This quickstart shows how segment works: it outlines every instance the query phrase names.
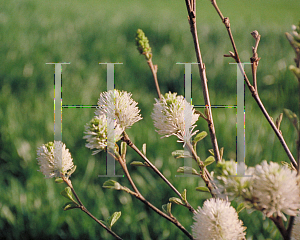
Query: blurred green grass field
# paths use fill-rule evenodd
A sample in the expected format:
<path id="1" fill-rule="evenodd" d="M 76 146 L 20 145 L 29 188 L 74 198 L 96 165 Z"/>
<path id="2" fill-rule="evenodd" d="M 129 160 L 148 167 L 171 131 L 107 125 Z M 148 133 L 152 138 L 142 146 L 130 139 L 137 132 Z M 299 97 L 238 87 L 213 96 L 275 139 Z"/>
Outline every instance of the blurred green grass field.
<path id="1" fill-rule="evenodd" d="M 102 62 L 123 62 L 115 67 L 115 87 L 132 93 L 144 119 L 133 126 L 128 133 L 134 143 L 141 149 L 143 143 L 147 143 L 147 156 L 181 192 L 186 188 L 189 202 L 196 208 L 210 195 L 194 191 L 196 186 L 205 184 L 197 178 L 176 178 L 176 170 L 183 162 L 171 158 L 171 152 L 182 147 L 174 137 L 160 139 L 155 130 L 150 116 L 156 94 L 151 74 L 144 57 L 139 55 L 134 42 L 135 33 L 138 28 L 143 29 L 149 39 L 153 52 L 153 62 L 158 65 L 158 76 L 162 92 L 173 92 L 184 93 L 184 68 L 176 62 L 196 62 L 192 40 L 187 20 L 185 1 L 144 1 L 130 0 L 100 1 L 89 0 L 61 1 L 15 0 L 0 2 L 0 222 L 0 239 L 113 239 L 91 219 L 78 210 L 63 212 L 62 207 L 65 201 L 59 193 L 65 186 L 55 184 L 53 179 L 44 179 L 38 168 L 36 157 L 36 147 L 53 140 L 53 66 L 44 64 L 50 62 L 72 62 L 63 68 L 63 105 L 87 105 L 96 104 L 99 93 L 106 90 L 106 67 L 97 63 Z M 262 35 L 258 51 L 261 58 L 258 70 L 258 85 L 260 96 L 271 116 L 275 119 L 285 107 L 297 112 L 297 82 L 287 68 L 293 61 L 293 51 L 283 34 L 300 20 L 300 6 L 297 0 L 257 0 L 253 1 L 239 0 L 218 1 L 223 14 L 231 19 L 231 25 L 242 61 L 249 62 L 254 41 L 249 32 L 256 30 Z M 105 174 L 105 153 L 94 156 L 84 145 L 83 134 L 84 126 L 93 116 L 94 109 L 63 109 L 63 139 L 72 154 L 77 169 L 71 178 L 74 186 L 86 207 L 97 217 L 104 220 L 115 211 L 122 211 L 122 216 L 112 229 L 125 239 L 187 239 L 181 231 L 127 194 L 101 188 L 106 178 L 98 178 L 98 174 Z M 197 2 L 198 29 L 201 49 L 206 67 L 212 105 L 236 105 L 236 68 L 222 56 L 232 50 L 226 31 L 208 0 Z M 252 166 L 266 159 L 270 161 L 288 161 L 283 149 L 246 88 L 246 164 Z M 133 177 L 144 196 L 159 208 L 175 195 L 149 169 L 129 167 Z M 225 148 L 224 156 L 226 160 L 235 159 L 236 109 L 212 109 L 219 145 Z M 239 214 L 247 227 L 247 239 L 282 239 L 272 222 L 263 219 L 262 214 L 255 212 L 249 215 L 244 211 Z M 288 145 L 295 156 L 295 131 L 285 117 L 281 129 Z M 193 66 L 193 104 L 204 104 L 198 71 Z M 184 208 L 175 205 L 172 212 L 190 232 L 193 216 Z M 208 137 L 197 146 L 201 159 L 208 157 L 211 144 Z M 127 161 L 141 161 L 138 155 L 128 149 Z M 206 123 L 199 119 L 197 130 L 208 131 Z M 129 187 L 127 180 L 120 177 L 119 182 Z M 246 67 L 246 71 L 250 77 L 251 69 Z"/>

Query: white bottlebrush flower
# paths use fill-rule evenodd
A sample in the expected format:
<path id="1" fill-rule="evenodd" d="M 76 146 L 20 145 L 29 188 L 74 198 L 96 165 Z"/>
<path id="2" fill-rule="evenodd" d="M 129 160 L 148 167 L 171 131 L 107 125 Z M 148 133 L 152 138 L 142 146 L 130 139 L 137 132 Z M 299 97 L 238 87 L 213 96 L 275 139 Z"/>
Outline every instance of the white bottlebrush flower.
<path id="1" fill-rule="evenodd" d="M 131 98 L 132 94 L 125 91 L 120 91 L 115 89 L 107 92 L 101 93 L 98 102 L 98 106 L 95 114 L 99 116 L 104 114 L 111 119 L 116 119 L 118 124 L 123 128 L 127 128 L 131 126 L 138 121 L 142 119 L 141 115 L 139 113 L 140 111 L 137 106 L 137 102 L 136 102 Z"/>
<path id="2" fill-rule="evenodd" d="M 109 149 L 114 149 L 115 143 L 115 142 L 119 141 L 124 130 L 124 129 L 120 127 L 120 126 L 116 121 L 109 118 L 107 121 L 106 115 L 102 115 L 98 116 L 95 116 L 90 122 L 86 124 L 84 133 L 86 134 L 83 138 L 87 140 L 86 147 L 92 149 L 96 149 L 93 153 L 93 155 L 96 154 L 101 151 L 107 149 L 107 144 Z"/>
<path id="3" fill-rule="evenodd" d="M 52 142 L 43 145 L 37 149 L 37 156 L 38 163 L 40 166 L 40 170 L 46 177 L 47 178 L 57 177 L 61 177 L 61 175 L 66 175 L 70 176 L 70 174 L 72 174 L 67 171 L 74 170 L 73 160 L 68 148 L 67 150 L 65 144 L 60 141 L 54 141 L 54 143 Z"/>
<path id="4" fill-rule="evenodd" d="M 248 168 L 245 165 L 245 176 L 235 176 L 237 173 L 237 163 L 233 160 L 228 161 L 223 161 L 219 162 L 214 170 L 214 174 L 216 179 L 215 182 L 221 194 L 219 197 L 225 199 L 226 195 L 230 201 L 235 200 L 239 202 L 243 202 L 245 205 L 245 207 L 252 207 L 252 202 L 253 178 L 253 174 L 254 168 Z"/>
<path id="5" fill-rule="evenodd" d="M 246 227 L 243 226 L 243 222 L 238 219 L 238 215 L 236 211 L 230 204 L 230 203 L 220 199 L 216 199 L 212 198 L 204 202 L 203 208 L 198 207 L 197 212 L 193 218 L 195 221 L 191 227 L 195 240 L 244 240 Z"/>
<path id="6" fill-rule="evenodd" d="M 183 96 L 177 96 L 177 93 L 173 93 L 169 92 L 162 96 L 162 100 L 156 100 L 153 112 L 151 116 L 154 121 L 154 125 L 158 130 L 157 132 L 165 137 L 170 137 L 168 136 L 174 135 L 178 137 L 179 141 L 184 143 L 188 142 L 191 138 L 198 130 L 194 132 L 193 131 L 196 126 L 195 124 L 200 115 L 195 113 L 195 109 L 185 100 Z"/>
<path id="7" fill-rule="evenodd" d="M 256 166 L 254 170 L 253 195 L 254 202 L 258 209 L 262 211 L 267 217 L 273 216 L 278 217 L 276 216 L 282 217 L 285 221 L 287 220 L 283 213 L 287 214 L 295 217 L 300 207 L 300 191 L 298 183 L 298 179 L 296 171 L 292 170 L 285 166 L 282 166 L 277 163 L 271 162 L 268 165 L 267 161 L 263 161 L 261 164 Z"/>
<path id="8" fill-rule="evenodd" d="M 294 218 L 294 222 L 291 234 L 291 240 L 299 240 L 300 238 L 300 214 L 299 214 Z"/>

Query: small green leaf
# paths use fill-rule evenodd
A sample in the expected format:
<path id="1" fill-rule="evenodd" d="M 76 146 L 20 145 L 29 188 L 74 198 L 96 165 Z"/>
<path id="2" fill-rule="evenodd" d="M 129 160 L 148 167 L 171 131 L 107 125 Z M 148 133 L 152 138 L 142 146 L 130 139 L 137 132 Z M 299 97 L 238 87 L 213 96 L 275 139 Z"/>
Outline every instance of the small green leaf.
<path id="1" fill-rule="evenodd" d="M 125 142 L 121 142 L 121 154 L 122 158 L 125 158 L 126 157 L 127 145 Z"/>
<path id="2" fill-rule="evenodd" d="M 193 168 L 186 166 L 182 166 L 184 167 L 179 167 L 177 170 L 178 173 L 191 173 L 193 175 L 199 175 L 199 173 Z"/>
<path id="3" fill-rule="evenodd" d="M 172 154 L 173 157 L 177 158 L 183 155 L 184 154 L 184 150 L 175 150 L 177 151 L 173 151 Z"/>
<path id="4" fill-rule="evenodd" d="M 297 78 L 300 79 L 300 69 L 292 65 L 290 65 L 289 68 L 290 72 L 291 70 Z"/>
<path id="5" fill-rule="evenodd" d="M 142 151 L 145 156 L 146 156 L 146 143 L 144 143 L 142 147 Z"/>
<path id="6" fill-rule="evenodd" d="M 121 215 L 121 211 L 119 212 L 114 212 L 112 215 L 107 221 L 109 229 L 111 229 L 111 228 L 120 217 Z"/>
<path id="7" fill-rule="evenodd" d="M 72 191 L 70 187 L 66 187 L 63 191 L 60 192 L 61 195 L 66 198 L 72 201 L 72 202 L 77 203 L 74 199 L 73 196 Z"/>
<path id="8" fill-rule="evenodd" d="M 209 113 L 208 108 L 205 108 L 204 113 L 207 119 L 208 119 Z"/>
<path id="9" fill-rule="evenodd" d="M 117 182 L 113 180 L 109 180 L 105 182 L 104 181 L 103 188 L 105 188 L 119 190 L 123 187 Z"/>
<path id="10" fill-rule="evenodd" d="M 207 136 L 207 132 L 203 131 L 199 133 L 195 136 L 195 137 L 193 141 L 193 143 L 196 143 L 200 141 L 206 137 Z"/>
<path id="11" fill-rule="evenodd" d="M 192 158 L 192 157 L 188 151 L 181 150 L 177 150 L 172 152 L 172 156 L 177 159 L 178 158 Z"/>
<path id="12" fill-rule="evenodd" d="M 167 212 L 170 216 L 171 214 L 171 209 L 172 203 L 168 203 L 167 206 Z"/>
<path id="13" fill-rule="evenodd" d="M 168 203 L 163 205 L 162 206 L 163 211 L 169 215 L 170 217 L 171 215 L 171 207 L 172 203 Z"/>
<path id="14" fill-rule="evenodd" d="M 76 208 L 79 208 L 79 205 L 77 203 L 71 202 L 66 203 L 63 207 L 64 212 L 65 211 Z"/>
<path id="15" fill-rule="evenodd" d="M 294 166 L 290 163 L 283 161 L 281 161 L 281 163 L 282 165 L 287 167 L 291 170 L 296 170 Z"/>
<path id="16" fill-rule="evenodd" d="M 244 203 L 240 203 L 242 204 L 239 204 L 236 210 L 238 214 L 240 212 L 245 208 Z"/>
<path id="17" fill-rule="evenodd" d="M 185 203 L 187 200 L 187 196 L 186 195 L 187 191 L 185 188 L 182 194 L 181 192 L 181 195 L 182 199 Z"/>
<path id="18" fill-rule="evenodd" d="M 174 203 L 180 205 L 185 206 L 185 204 L 181 199 L 174 197 L 173 197 L 168 200 L 172 203 Z"/>
<path id="19" fill-rule="evenodd" d="M 293 125 L 296 129 L 298 132 L 298 120 L 297 115 L 290 110 L 288 109 L 284 109 L 284 112 L 287 116 Z"/>
<path id="20" fill-rule="evenodd" d="M 210 152 L 213 157 L 214 155 L 214 150 L 212 149 L 207 150 Z"/>
<path id="21" fill-rule="evenodd" d="M 204 166 L 207 166 L 211 164 L 215 161 L 215 158 L 213 156 L 209 156 L 204 162 Z"/>
<path id="22" fill-rule="evenodd" d="M 72 175 L 75 171 L 77 167 L 75 164 L 74 166 L 71 170 L 66 173 L 67 177 L 71 176 L 71 173 Z"/>
<path id="23" fill-rule="evenodd" d="M 222 161 L 223 158 L 224 148 L 223 146 L 220 150 L 220 158 Z"/>
<path id="24" fill-rule="evenodd" d="M 280 113 L 280 114 L 276 120 L 276 123 L 275 124 L 278 130 L 280 129 L 280 125 L 283 117 L 283 113 Z"/>
<path id="25" fill-rule="evenodd" d="M 64 182 L 62 178 L 57 178 L 56 177 L 55 182 L 59 184 L 59 183 L 63 183 Z"/>
<path id="26" fill-rule="evenodd" d="M 167 204 L 163 204 L 165 205 L 162 205 L 162 209 L 165 213 L 169 213 L 167 211 Z"/>
<path id="27" fill-rule="evenodd" d="M 205 192 L 210 192 L 208 188 L 207 187 L 203 187 L 199 186 L 201 187 L 196 187 L 197 192 L 198 191 Z"/>
<path id="28" fill-rule="evenodd" d="M 135 166 L 147 166 L 145 164 L 139 161 L 134 161 L 130 163 L 130 165 Z"/>
<path id="29" fill-rule="evenodd" d="M 195 113 L 200 115 L 200 117 L 201 117 L 206 120 L 207 120 L 207 118 L 201 111 L 195 110 Z"/>

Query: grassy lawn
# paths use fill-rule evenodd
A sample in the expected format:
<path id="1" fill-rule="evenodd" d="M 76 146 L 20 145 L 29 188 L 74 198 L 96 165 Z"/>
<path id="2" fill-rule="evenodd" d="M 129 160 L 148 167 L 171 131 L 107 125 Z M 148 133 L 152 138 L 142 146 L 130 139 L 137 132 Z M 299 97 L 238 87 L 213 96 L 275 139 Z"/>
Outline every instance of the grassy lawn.
<path id="1" fill-rule="evenodd" d="M 182 165 L 182 161 L 172 157 L 170 152 L 183 148 L 174 137 L 160 139 L 155 130 L 150 116 L 156 95 L 151 73 L 143 56 L 139 55 L 134 42 L 135 33 L 138 28 L 143 29 L 150 41 L 153 53 L 153 62 L 158 65 L 158 76 L 162 92 L 172 91 L 184 95 L 184 67 L 175 63 L 196 61 L 192 39 L 189 29 L 184 1 L 145 1 L 129 0 L 101 1 L 90 0 L 60 1 L 16 0 L 0 2 L 0 167 L 0 239 L 113 239 L 88 216 L 77 210 L 63 212 L 62 207 L 66 201 L 59 194 L 65 186 L 55 184 L 53 179 L 44 179 L 38 168 L 36 157 L 36 147 L 53 140 L 53 66 L 44 64 L 51 62 L 72 62 L 63 67 L 63 104 L 95 105 L 101 91 L 106 91 L 106 67 L 98 62 L 123 62 L 115 67 L 115 87 L 132 93 L 144 119 L 128 130 L 128 135 L 140 149 L 143 143 L 147 143 L 147 156 L 180 191 L 187 189 L 188 199 L 193 207 L 200 206 L 211 195 L 196 192 L 194 188 L 205 183 L 197 178 L 175 178 L 177 168 Z M 293 51 L 283 33 L 291 30 L 291 25 L 299 22 L 299 2 L 295 0 L 257 0 L 253 1 L 239 0 L 219 1 L 219 6 L 225 16 L 229 17 L 242 62 L 249 62 L 254 41 L 249 32 L 257 29 L 262 36 L 258 51 L 260 59 L 258 71 L 258 87 L 261 98 L 270 114 L 275 120 L 285 107 L 297 112 L 297 82 L 288 69 L 294 58 Z M 86 149 L 83 137 L 84 125 L 93 117 L 94 109 L 63 109 L 62 138 L 72 154 L 77 169 L 71 178 L 74 186 L 86 207 L 99 219 L 106 220 L 113 212 L 122 211 L 122 216 L 112 229 L 125 239 L 186 239 L 185 234 L 126 193 L 101 188 L 107 178 L 98 178 L 98 174 L 105 174 L 105 152 L 94 156 Z M 233 61 L 222 56 L 232 50 L 225 28 L 209 1 L 197 1 L 197 20 L 201 50 L 206 67 L 211 99 L 211 103 L 217 105 L 236 105 L 236 67 L 228 64 Z M 280 162 L 288 160 L 281 145 L 246 88 L 246 164 L 252 166 L 264 160 Z M 129 167 L 137 186 L 148 200 L 160 209 L 175 194 L 148 169 Z M 224 155 L 225 160 L 235 159 L 236 143 L 236 110 L 224 109 L 212 109 L 219 145 L 225 148 Z M 257 212 L 248 214 L 245 210 L 239 214 L 247 227 L 247 239 L 282 239 L 273 223 Z M 281 129 L 288 145 L 295 156 L 295 132 L 288 119 L 284 118 Z M 197 67 L 193 65 L 193 104 L 203 104 L 202 91 Z M 172 212 L 189 231 L 192 223 L 192 215 L 183 207 L 173 206 Z M 198 152 L 202 160 L 209 156 L 208 149 L 212 148 L 209 136 L 198 145 Z M 128 149 L 127 161 L 142 161 L 137 154 Z M 200 131 L 208 131 L 206 121 L 200 119 L 197 124 Z M 130 186 L 125 178 L 115 179 L 125 186 Z M 248 65 L 246 72 L 250 78 L 251 70 Z M 121 172 L 118 166 L 117 173 Z"/>

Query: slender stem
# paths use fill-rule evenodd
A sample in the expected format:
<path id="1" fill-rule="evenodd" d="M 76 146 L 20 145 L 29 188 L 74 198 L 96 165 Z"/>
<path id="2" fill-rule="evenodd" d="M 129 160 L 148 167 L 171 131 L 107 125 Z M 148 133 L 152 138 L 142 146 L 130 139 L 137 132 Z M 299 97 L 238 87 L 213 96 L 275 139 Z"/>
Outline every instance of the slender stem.
<path id="1" fill-rule="evenodd" d="M 182 200 L 182 197 L 179 191 L 173 186 L 171 182 L 169 182 L 167 178 L 157 169 L 155 165 L 153 165 L 149 159 L 134 145 L 125 131 L 124 130 L 123 137 L 123 141 L 127 143 L 128 147 L 129 146 L 138 153 L 149 166 L 161 179 L 162 177 L 162 179 Z M 189 210 L 190 212 L 195 213 L 196 213 L 195 209 L 187 202 L 186 201 L 186 206 Z"/>
<path id="2" fill-rule="evenodd" d="M 157 75 L 157 65 L 153 65 L 152 60 L 152 58 L 150 58 L 147 62 L 151 70 L 154 80 L 158 96 L 160 100 L 162 100 L 161 98 L 161 94 L 158 82 Z"/>
<path id="3" fill-rule="evenodd" d="M 190 143 L 186 143 L 187 147 L 195 160 L 200 162 L 198 164 L 201 171 L 204 169 L 204 175 L 203 179 L 206 185 L 210 191 L 211 194 L 215 199 L 219 193 L 220 194 L 218 189 L 216 185 L 213 183 L 213 179 L 210 174 L 206 168 L 201 160 L 197 160 L 198 158 L 198 157 L 196 152 Z"/>
<path id="4" fill-rule="evenodd" d="M 295 218 L 294 216 L 290 216 L 289 222 L 287 230 L 288 239 L 290 239 L 293 226 L 294 226 L 294 222 Z"/>
<path id="5" fill-rule="evenodd" d="M 71 180 L 62 176 L 62 178 L 64 181 L 70 188 L 75 197 L 79 204 L 80 205 L 79 208 L 88 215 L 101 226 L 109 233 L 117 239 L 120 240 L 122 240 L 122 238 L 120 237 L 110 229 L 107 227 L 100 221 L 90 213 L 82 203 L 79 197 L 75 191 L 72 185 Z"/>
<path id="6" fill-rule="evenodd" d="M 298 129 L 298 138 L 296 142 L 297 146 L 297 162 L 298 166 L 297 171 L 297 175 L 299 175 L 300 173 L 300 129 Z M 299 109 L 298 108 L 299 113 L 298 116 L 300 116 L 300 78 L 298 78 L 298 90 L 299 98 L 298 107 Z"/>
<path id="7" fill-rule="evenodd" d="M 217 163 L 220 161 L 220 154 L 217 140 L 215 130 L 212 113 L 211 108 L 209 93 L 207 84 L 207 80 L 205 68 L 205 64 L 203 63 L 198 38 L 196 24 L 195 0 L 192 0 L 193 4 L 190 3 L 190 0 L 186 0 L 186 5 L 189 17 L 188 16 L 189 20 L 190 28 L 193 38 L 194 44 L 198 65 L 201 81 L 203 93 L 205 104 L 207 111 L 207 119 L 210 136 L 214 152 L 215 159 Z"/>
<path id="8" fill-rule="evenodd" d="M 118 161 L 119 162 L 124 171 L 124 172 L 130 183 L 135 192 L 134 196 L 141 201 L 146 205 L 152 209 L 157 213 L 174 224 L 176 226 L 187 236 L 191 239 L 193 240 L 193 237 L 181 224 L 174 216 L 170 216 L 166 214 L 157 208 L 145 199 L 142 194 L 138 191 L 129 173 L 127 167 L 126 162 L 120 155 Z"/>
<path id="9" fill-rule="evenodd" d="M 297 175 L 299 175 L 300 173 L 300 129 L 298 129 L 298 133 L 297 146 L 297 160 L 298 166 L 297 171 L 298 169 Z M 300 68 L 300 48 L 298 47 L 299 48 L 295 48 L 296 57 L 295 59 L 296 67 L 299 68 Z M 298 76 L 298 91 L 299 97 L 298 108 L 298 116 L 300 116 L 300 79 Z"/>
<path id="10" fill-rule="evenodd" d="M 272 217 L 274 216 L 270 217 L 268 217 L 272 220 L 279 230 L 281 234 L 284 239 L 284 240 L 288 240 L 290 239 L 288 235 L 288 233 L 284 226 L 282 218 L 277 216 L 278 217 Z"/>
<path id="11" fill-rule="evenodd" d="M 127 161 L 123 158 L 121 157 L 120 156 L 118 160 L 123 170 L 131 185 L 134 190 L 134 191 L 138 196 L 142 196 L 141 193 L 140 193 L 132 179 L 127 167 L 126 162 Z"/>
<path id="12" fill-rule="evenodd" d="M 251 64 L 252 70 L 253 82 L 253 86 L 256 91 L 258 91 L 257 84 L 257 69 L 259 62 L 260 58 L 258 58 L 257 50 L 261 35 L 255 30 L 251 34 L 255 39 L 256 40 L 255 47 L 252 47 L 253 52 L 253 56 L 250 58 L 252 65 Z"/>
<path id="13" fill-rule="evenodd" d="M 244 80 L 246 83 L 253 97 L 257 103 L 263 114 L 271 126 L 273 130 L 278 138 L 293 166 L 297 169 L 297 163 L 294 158 L 284 139 L 283 135 L 281 133 L 277 128 L 273 121 L 269 115 L 260 99 L 257 91 L 251 84 L 242 66 L 241 62 L 239 58 L 237 49 L 231 31 L 229 18 L 224 18 L 215 0 L 211 0 L 211 2 L 214 7 L 218 13 L 223 22 L 226 27 L 232 46 L 234 50 L 234 55 L 232 56 L 238 64 L 239 68 L 241 72 L 244 76 Z"/>
<path id="14" fill-rule="evenodd" d="M 298 166 L 297 171 L 297 175 L 299 175 L 300 173 L 300 152 L 300 129 L 298 129 L 298 138 L 296 142 L 297 150 L 297 162 Z M 297 69 L 298 68 L 300 67 L 300 48 L 293 45 L 292 42 L 289 41 L 294 50 L 296 55 L 295 61 Z M 289 220 L 289 222 L 287 232 L 289 238 L 290 240 L 292 230 L 294 226 L 295 217 L 293 216 L 291 216 Z M 298 108 L 298 116 L 300 116 L 300 78 L 298 78 L 298 93 L 299 97 Z M 287 39 L 289 40 L 289 38 Z"/>

